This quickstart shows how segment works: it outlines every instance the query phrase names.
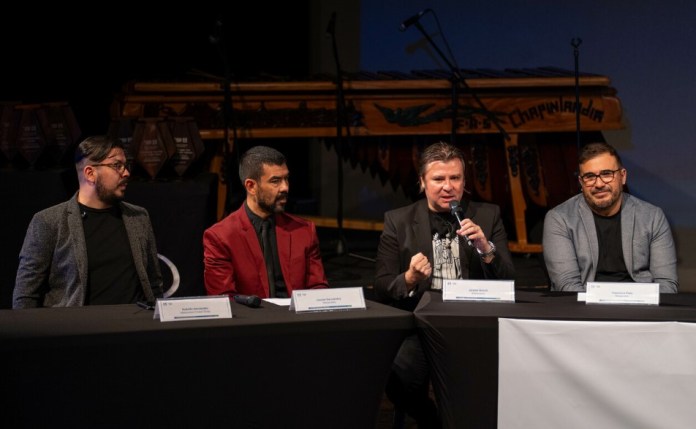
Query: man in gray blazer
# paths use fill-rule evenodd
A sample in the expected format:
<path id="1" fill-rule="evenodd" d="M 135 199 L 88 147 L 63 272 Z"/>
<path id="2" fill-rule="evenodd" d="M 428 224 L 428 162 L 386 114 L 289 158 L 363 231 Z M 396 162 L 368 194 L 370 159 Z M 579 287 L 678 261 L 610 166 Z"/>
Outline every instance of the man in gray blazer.
<path id="1" fill-rule="evenodd" d="M 75 162 L 80 188 L 72 199 L 41 211 L 34 215 L 27 231 L 19 257 L 19 264 L 13 296 L 13 308 L 52 307 L 134 303 L 140 300 L 151 302 L 162 295 L 162 282 L 154 235 L 148 213 L 145 209 L 122 201 L 130 174 L 123 146 L 120 140 L 104 136 L 86 138 L 76 149 Z"/>
<path id="2" fill-rule="evenodd" d="M 623 187 L 626 183 L 627 173 L 616 150 L 606 143 L 591 143 L 582 147 L 579 156 L 579 181 L 582 192 L 549 211 L 545 217 L 543 239 L 544 257 L 551 283 L 550 289 L 560 291 L 585 291 L 587 281 L 659 283 L 661 293 L 676 293 L 678 288 L 675 247 L 670 227 L 662 210 L 623 191 Z"/>

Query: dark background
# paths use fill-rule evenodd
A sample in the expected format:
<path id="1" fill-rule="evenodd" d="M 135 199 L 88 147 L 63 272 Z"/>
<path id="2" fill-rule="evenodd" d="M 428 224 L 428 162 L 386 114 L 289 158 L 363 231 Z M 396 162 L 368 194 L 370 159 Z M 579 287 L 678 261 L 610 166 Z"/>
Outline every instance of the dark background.
<path id="1" fill-rule="evenodd" d="M 696 229 L 693 158 L 696 123 L 693 119 L 694 79 L 696 67 L 694 52 L 696 5 L 682 0 L 627 2 L 592 1 L 569 3 L 545 0 L 530 3 L 509 0 L 359 1 L 303 0 L 271 5 L 257 2 L 231 2 L 222 6 L 203 1 L 176 8 L 169 5 L 109 4 L 75 10 L 65 3 L 48 7 L 37 4 L 4 6 L 0 31 L 0 101 L 42 102 L 67 100 L 75 112 L 84 135 L 104 133 L 109 123 L 109 105 L 123 84 L 131 80 L 160 80 L 186 77 L 193 68 L 221 76 L 225 72 L 218 46 L 209 43 L 218 19 L 223 22 L 227 56 L 234 80 L 250 77 L 307 76 L 309 71 L 333 71 L 333 60 L 325 32 L 330 13 L 338 11 L 336 27 L 344 70 L 394 70 L 403 72 L 443 67 L 414 26 L 401 33 L 397 27 L 405 19 L 426 8 L 433 8 L 440 22 L 431 13 L 423 17 L 422 25 L 441 44 L 445 35 L 461 68 L 494 68 L 547 66 L 574 67 L 570 38 L 581 37 L 580 69 L 609 76 L 623 104 L 626 129 L 603 133 L 607 140 L 618 148 L 630 173 L 629 184 L 632 193 L 663 208 L 676 236 L 681 291 L 694 291 Z M 399 191 L 345 163 L 345 217 L 377 219 L 373 214 L 408 203 Z M 18 206 L 35 207 L 37 202 L 21 182 L 18 189 L 0 188 L 2 273 L 15 275 L 12 269 L 29 217 L 17 224 L 6 221 L 19 218 Z M 317 193 L 322 216 L 336 213 L 336 154 L 325 150 L 312 168 L 302 168 L 309 160 L 303 151 L 289 161 L 293 175 L 293 195 L 300 198 L 310 195 L 299 186 L 309 174 L 322 179 Z M 303 145 L 292 142 L 280 148 L 288 155 L 300 149 Z M 0 287 L 11 287 L 3 274 Z M 0 170 L 8 165 L 0 154 Z M 18 243 L 7 238 L 21 235 Z"/>
<path id="2" fill-rule="evenodd" d="M 309 1 L 294 1 L 270 6 L 262 2 L 231 3 L 227 8 L 201 1 L 184 8 L 161 7 L 154 10 L 116 4 L 71 13 L 64 8 L 25 8 L 14 15 L 5 15 L 0 30 L 0 51 L 3 59 L 0 83 L 0 102 L 31 103 L 68 102 L 82 131 L 80 140 L 90 135 L 107 133 L 111 118 L 110 105 L 124 84 L 130 81 L 202 80 L 201 73 L 224 77 L 227 69 L 232 80 L 265 79 L 294 79 L 307 76 L 309 68 Z M 174 262 L 181 274 L 181 284 L 177 296 L 203 294 L 201 237 L 204 229 L 216 220 L 217 181 L 206 175 L 196 175 L 206 168 L 193 166 L 183 185 L 176 183 L 177 179 L 152 181 L 135 173 L 125 200 L 147 207 L 150 213 L 160 252 Z M 60 166 L 36 166 L 35 171 L 23 162 L 11 163 L 0 153 L 0 218 L 0 308 L 10 308 L 19 252 L 28 223 L 35 212 L 69 198 L 77 190 L 76 176 L 69 155 Z M 300 199 L 308 194 L 302 183 L 309 162 L 305 148 L 287 153 L 298 185 L 294 195 Z M 242 151 L 252 144 L 278 143 L 254 141 L 239 144 Z M 172 278 L 164 267 L 165 284 Z M 205 142 L 207 149 L 222 142 Z"/>
<path id="3" fill-rule="evenodd" d="M 109 105 L 123 84 L 131 80 L 197 79 L 191 72 L 197 70 L 223 77 L 225 73 L 223 52 L 227 59 L 232 78 L 240 79 L 267 74 L 275 76 L 306 76 L 309 64 L 309 1 L 292 1 L 269 5 L 263 2 L 229 2 L 229 6 L 221 6 L 206 2 L 193 2 L 189 7 L 181 8 L 147 6 L 147 9 L 119 4 L 100 5 L 98 9 L 70 13 L 64 8 L 27 8 L 11 15 L 5 15 L 0 30 L 0 45 L 2 49 L 2 78 L 0 82 L 0 101 L 19 101 L 25 103 L 56 101 L 69 101 L 85 136 L 106 132 L 109 122 Z M 217 37 L 222 43 L 211 43 L 211 37 Z"/>

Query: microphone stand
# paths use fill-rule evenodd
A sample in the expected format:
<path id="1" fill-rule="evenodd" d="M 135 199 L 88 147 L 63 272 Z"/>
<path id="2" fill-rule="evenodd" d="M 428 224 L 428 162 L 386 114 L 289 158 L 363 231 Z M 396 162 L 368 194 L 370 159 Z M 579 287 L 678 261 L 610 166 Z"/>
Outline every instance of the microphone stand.
<path id="1" fill-rule="evenodd" d="M 223 90 L 223 124 L 224 128 L 223 135 L 224 140 L 222 170 L 222 182 L 227 185 L 228 189 L 225 198 L 225 206 L 223 217 L 229 213 L 241 203 L 231 201 L 232 199 L 231 195 L 242 195 L 245 193 L 233 192 L 229 189 L 235 181 L 229 178 L 237 176 L 230 173 L 232 169 L 230 151 L 230 140 L 229 131 L 232 130 L 232 145 L 238 144 L 237 134 L 237 130 L 234 119 L 233 101 L 231 91 L 231 70 L 226 48 L 222 20 L 217 20 L 215 24 L 215 35 L 210 35 L 210 42 L 216 46 L 224 67 L 224 76 L 222 80 Z M 239 147 L 235 152 L 239 158 Z M 236 168 L 238 169 L 239 161 L 237 158 Z"/>
<path id="2" fill-rule="evenodd" d="M 336 215 L 337 225 L 337 236 L 336 255 L 339 256 L 346 254 L 347 246 L 344 234 L 343 221 L 343 196 L 344 184 L 343 163 L 342 156 L 345 150 L 343 134 L 343 128 L 345 127 L 346 143 L 350 146 L 350 124 L 346 115 L 345 95 L 343 81 L 343 72 L 340 63 L 338 52 L 335 30 L 336 12 L 333 12 L 327 28 L 326 35 L 331 37 L 333 55 L 336 71 L 336 140 L 337 162 L 337 211 Z M 348 256 L 373 262 L 377 262 L 374 259 L 351 253 L 348 253 Z"/>
<path id="3" fill-rule="evenodd" d="M 350 129 L 349 124 L 346 124 L 345 113 L 344 94 L 342 70 L 340 64 L 335 33 L 335 28 L 336 12 L 333 12 L 327 30 L 327 35 L 331 37 L 332 41 L 332 49 L 336 72 L 336 140 L 337 162 L 337 211 L 336 215 L 338 240 L 336 250 L 337 255 L 342 256 L 345 251 L 345 240 L 343 232 L 343 191 L 344 187 L 343 178 L 343 168 L 342 157 L 344 149 L 343 140 L 343 127 L 346 126 L 346 133 L 349 139 L 350 133 Z"/>
<path id="4" fill-rule="evenodd" d="M 414 25 L 426 39 L 446 65 L 448 66 L 451 72 L 452 94 L 452 110 L 451 115 L 452 119 L 451 136 L 451 144 L 455 143 L 458 124 L 459 105 L 458 98 L 458 86 L 461 85 L 465 90 L 467 94 L 471 95 L 478 106 L 490 121 L 491 120 L 505 140 L 510 140 L 510 136 L 502 126 L 499 118 L 490 112 L 474 91 L 469 86 L 465 80 L 461 75 L 459 68 L 455 66 L 441 50 L 422 26 L 419 21 L 415 21 Z"/>
<path id="5" fill-rule="evenodd" d="M 571 43 L 574 49 L 574 65 L 575 87 L 576 111 L 575 110 L 576 122 L 576 142 L 578 153 L 579 154 L 581 145 L 580 122 L 580 98 L 579 75 L 579 47 L 582 42 L 581 38 L 572 38 Z"/>

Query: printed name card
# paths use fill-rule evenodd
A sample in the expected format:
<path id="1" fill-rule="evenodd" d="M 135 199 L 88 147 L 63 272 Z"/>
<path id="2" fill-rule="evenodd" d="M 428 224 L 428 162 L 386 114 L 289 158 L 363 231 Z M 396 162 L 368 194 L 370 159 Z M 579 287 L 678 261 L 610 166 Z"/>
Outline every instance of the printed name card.
<path id="1" fill-rule="evenodd" d="M 443 282 L 443 301 L 474 301 L 497 302 L 515 302 L 514 284 L 514 280 L 454 280 L 450 279 Z"/>
<path id="2" fill-rule="evenodd" d="M 189 297 L 158 299 L 156 305 L 154 319 L 159 319 L 163 322 L 174 321 L 212 319 L 232 318 L 231 306 L 229 297 L 225 296 L 206 296 L 204 297 Z"/>
<path id="3" fill-rule="evenodd" d="M 292 294 L 289 310 L 293 310 L 297 313 L 308 312 L 318 312 L 359 309 L 366 309 L 365 301 L 362 287 L 350 287 L 348 288 L 336 288 L 318 289 L 296 290 Z"/>
<path id="4" fill-rule="evenodd" d="M 653 305 L 659 305 L 659 283 L 642 283 L 620 282 L 587 282 L 586 288 L 585 299 L 586 304 L 630 304 Z"/>

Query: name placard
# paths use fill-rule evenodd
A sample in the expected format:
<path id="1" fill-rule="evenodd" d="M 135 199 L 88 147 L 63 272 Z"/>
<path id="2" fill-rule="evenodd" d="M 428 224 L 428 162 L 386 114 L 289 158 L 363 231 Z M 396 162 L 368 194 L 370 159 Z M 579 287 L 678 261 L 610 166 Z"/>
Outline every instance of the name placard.
<path id="1" fill-rule="evenodd" d="M 349 287 L 347 288 L 309 289 L 305 290 L 294 290 L 292 294 L 289 310 L 293 310 L 297 313 L 308 312 L 315 312 L 336 311 L 360 309 L 366 309 L 363 289 L 360 287 Z"/>
<path id="2" fill-rule="evenodd" d="M 164 322 L 189 320 L 212 319 L 232 318 L 231 306 L 229 297 L 225 296 L 207 296 L 203 297 L 189 297 L 158 299 L 156 304 L 154 318 Z"/>
<path id="3" fill-rule="evenodd" d="M 472 301 L 495 302 L 515 302 L 514 280 L 472 280 L 462 279 L 454 280 L 450 279 L 443 282 L 443 301 Z"/>
<path id="4" fill-rule="evenodd" d="M 659 283 L 643 283 L 621 282 L 587 282 L 586 287 L 585 300 L 586 304 L 629 304 L 652 305 L 659 305 Z"/>

